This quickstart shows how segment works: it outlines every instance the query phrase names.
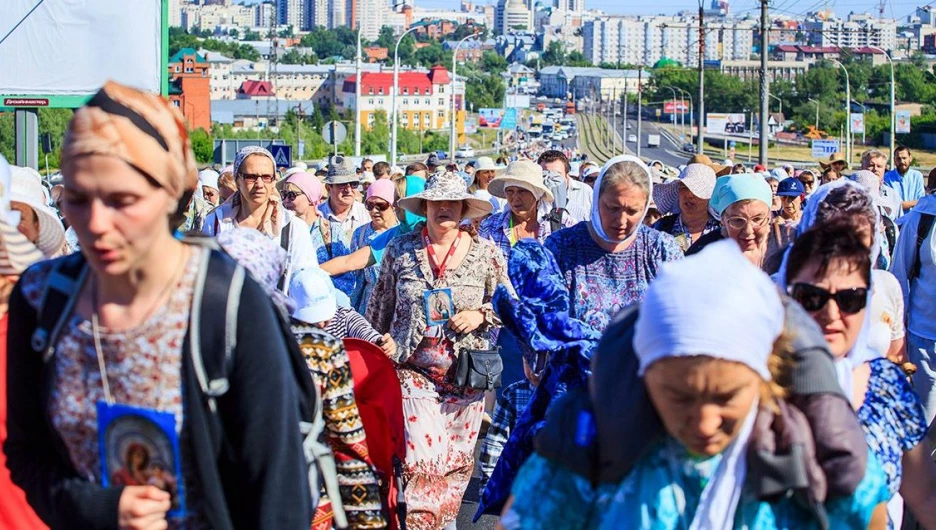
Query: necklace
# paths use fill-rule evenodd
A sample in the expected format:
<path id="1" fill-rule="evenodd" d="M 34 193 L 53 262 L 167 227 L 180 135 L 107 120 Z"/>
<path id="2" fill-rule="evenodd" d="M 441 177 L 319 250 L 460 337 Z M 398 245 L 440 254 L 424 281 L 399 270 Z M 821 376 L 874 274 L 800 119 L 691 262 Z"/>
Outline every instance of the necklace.
<path id="1" fill-rule="evenodd" d="M 92 312 L 91 319 L 93 340 L 101 379 L 106 402 L 110 405 L 114 405 L 114 400 L 110 390 L 100 336 L 98 309 L 97 280 L 93 275 L 91 288 L 92 304 Z M 172 286 L 176 284 L 178 278 L 184 269 L 187 253 L 184 247 L 175 270 L 152 304 L 145 313 L 141 323 L 147 322 L 159 307 L 159 303 L 165 296 Z M 161 371 L 157 362 L 157 376 L 156 385 L 159 390 L 157 401 L 157 409 L 161 409 L 162 389 Z"/>

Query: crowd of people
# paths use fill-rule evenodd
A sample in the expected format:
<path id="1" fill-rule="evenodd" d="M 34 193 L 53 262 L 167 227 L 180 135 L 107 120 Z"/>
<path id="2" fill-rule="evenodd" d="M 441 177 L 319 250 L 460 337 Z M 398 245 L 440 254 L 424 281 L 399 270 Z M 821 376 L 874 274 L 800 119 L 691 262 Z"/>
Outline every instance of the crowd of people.
<path id="1" fill-rule="evenodd" d="M 38 172 L 0 162 L 0 381 L 0 528 L 255 528 L 454 529 L 473 473 L 481 474 L 479 516 L 491 513 L 503 529 L 829 529 L 936 529 L 936 312 L 930 302 L 936 294 L 936 169 L 924 180 L 907 148 L 897 147 L 890 172 L 887 153 L 869 149 L 854 172 L 839 153 L 812 169 L 719 164 L 699 153 L 672 175 L 661 163 L 623 154 L 598 165 L 579 154 L 535 145 L 509 156 L 446 164 L 434 155 L 405 167 L 337 155 L 318 165 L 279 168 L 269 150 L 243 147 L 230 167 L 198 169 L 180 112 L 159 97 L 109 82 L 71 119 L 64 139 L 60 182 L 48 190 Z"/>

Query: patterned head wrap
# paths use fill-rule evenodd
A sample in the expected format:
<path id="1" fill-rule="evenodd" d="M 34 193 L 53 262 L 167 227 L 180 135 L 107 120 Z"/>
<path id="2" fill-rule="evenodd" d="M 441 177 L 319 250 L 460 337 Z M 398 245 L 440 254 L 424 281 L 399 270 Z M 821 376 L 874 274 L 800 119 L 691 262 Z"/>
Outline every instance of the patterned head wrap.
<path id="1" fill-rule="evenodd" d="M 279 304 L 290 311 L 293 305 L 285 295 L 276 288 L 288 262 L 288 254 L 277 242 L 272 240 L 259 231 L 254 229 L 238 227 L 221 233 L 217 239 L 218 244 L 236 261 L 249 271 L 265 291 Z"/>
<path id="2" fill-rule="evenodd" d="M 259 230 L 271 237 L 279 237 L 280 228 L 285 225 L 284 215 L 280 208 L 281 198 L 275 186 L 270 194 L 269 199 Z M 252 155 L 261 155 L 269 159 L 273 165 L 274 171 L 276 166 L 275 159 L 269 151 L 259 146 L 248 146 L 238 150 L 232 169 L 236 189 L 236 181 L 239 177 L 240 169 L 245 160 Z M 233 208 L 235 219 L 244 202 L 239 189 L 227 199 L 226 203 L 230 203 Z"/>
<path id="3" fill-rule="evenodd" d="M 66 168 L 70 159 L 85 155 L 104 155 L 119 158 L 177 199 L 196 189 L 198 177 L 191 144 L 182 115 L 162 97 L 108 81 L 86 105 L 76 111 L 67 129 L 62 148 L 63 164 Z"/>

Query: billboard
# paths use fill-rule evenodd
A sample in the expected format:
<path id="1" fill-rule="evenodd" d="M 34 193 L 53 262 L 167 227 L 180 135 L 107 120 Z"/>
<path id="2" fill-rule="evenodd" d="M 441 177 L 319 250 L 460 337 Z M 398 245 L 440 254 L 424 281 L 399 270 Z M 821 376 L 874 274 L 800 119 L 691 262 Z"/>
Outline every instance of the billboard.
<path id="1" fill-rule="evenodd" d="M 840 145 L 838 140 L 823 139 L 814 139 L 812 142 L 812 150 L 811 154 L 814 159 L 828 159 L 830 155 L 840 151 Z"/>
<path id="2" fill-rule="evenodd" d="M 483 109 L 479 109 L 479 122 L 478 126 L 481 128 L 499 128 L 505 112 L 504 109 L 481 108 Z"/>
<path id="3" fill-rule="evenodd" d="M 895 131 L 896 134 L 906 134 L 911 132 L 910 124 L 910 110 L 897 110 L 895 113 L 896 124 Z"/>
<path id="4" fill-rule="evenodd" d="M 741 113 L 706 113 L 706 132 L 710 134 L 731 134 L 746 133 L 747 131 L 745 114 Z"/>
<path id="5" fill-rule="evenodd" d="M 503 130 L 513 130 L 517 128 L 518 122 L 518 110 L 513 108 L 509 108 L 504 111 L 503 118 L 499 124 L 499 128 Z"/>
<path id="6" fill-rule="evenodd" d="M 667 114 L 685 114 L 689 112 L 689 105 L 688 101 L 682 100 L 665 100 L 663 107 L 663 112 Z"/>
<path id="7" fill-rule="evenodd" d="M 37 2 L 33 0 L 3 0 L 4 20 L 9 21 L 11 31 L 0 46 L 0 64 L 4 65 L 4 73 L 0 78 L 0 107 L 76 107 L 81 105 L 109 79 L 144 90 L 166 94 L 168 90 L 168 57 L 164 47 L 168 47 L 168 0 L 135 0 L 131 2 L 118 2 L 111 0 L 89 0 L 62 2 Z"/>
<path id="8" fill-rule="evenodd" d="M 506 108 L 529 109 L 531 100 L 529 95 L 523 94 L 506 94 Z"/>
<path id="9" fill-rule="evenodd" d="M 861 134 L 865 133 L 865 129 L 864 118 L 863 113 L 853 113 L 851 116 L 851 128 L 850 126 L 851 133 L 857 134 Z"/>

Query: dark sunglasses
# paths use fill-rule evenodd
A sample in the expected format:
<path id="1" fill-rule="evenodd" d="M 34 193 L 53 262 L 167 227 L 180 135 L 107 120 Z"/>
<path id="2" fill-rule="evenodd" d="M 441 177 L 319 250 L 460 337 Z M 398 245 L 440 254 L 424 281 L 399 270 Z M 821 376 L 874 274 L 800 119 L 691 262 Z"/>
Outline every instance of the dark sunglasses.
<path id="1" fill-rule="evenodd" d="M 274 175 L 270 174 L 241 174 L 241 177 L 249 184 L 255 183 L 258 179 L 262 179 L 266 183 L 272 183 L 274 180 Z"/>
<path id="2" fill-rule="evenodd" d="M 834 299 L 839 308 L 843 313 L 854 314 L 865 308 L 867 303 L 868 288 L 854 288 L 838 291 L 834 294 L 822 288 L 806 283 L 796 283 L 789 287 L 789 295 L 800 304 L 806 311 L 813 312 L 819 311 L 827 304 L 830 299 Z"/>
<path id="3" fill-rule="evenodd" d="M 381 201 L 382 202 L 366 202 L 365 207 L 367 211 L 371 211 L 375 209 L 379 212 L 385 211 L 391 207 L 389 203 Z"/>
<path id="4" fill-rule="evenodd" d="M 295 191 L 290 191 L 285 192 L 282 196 L 284 200 L 296 201 L 295 200 L 300 196 L 304 194 L 301 192 Z"/>

